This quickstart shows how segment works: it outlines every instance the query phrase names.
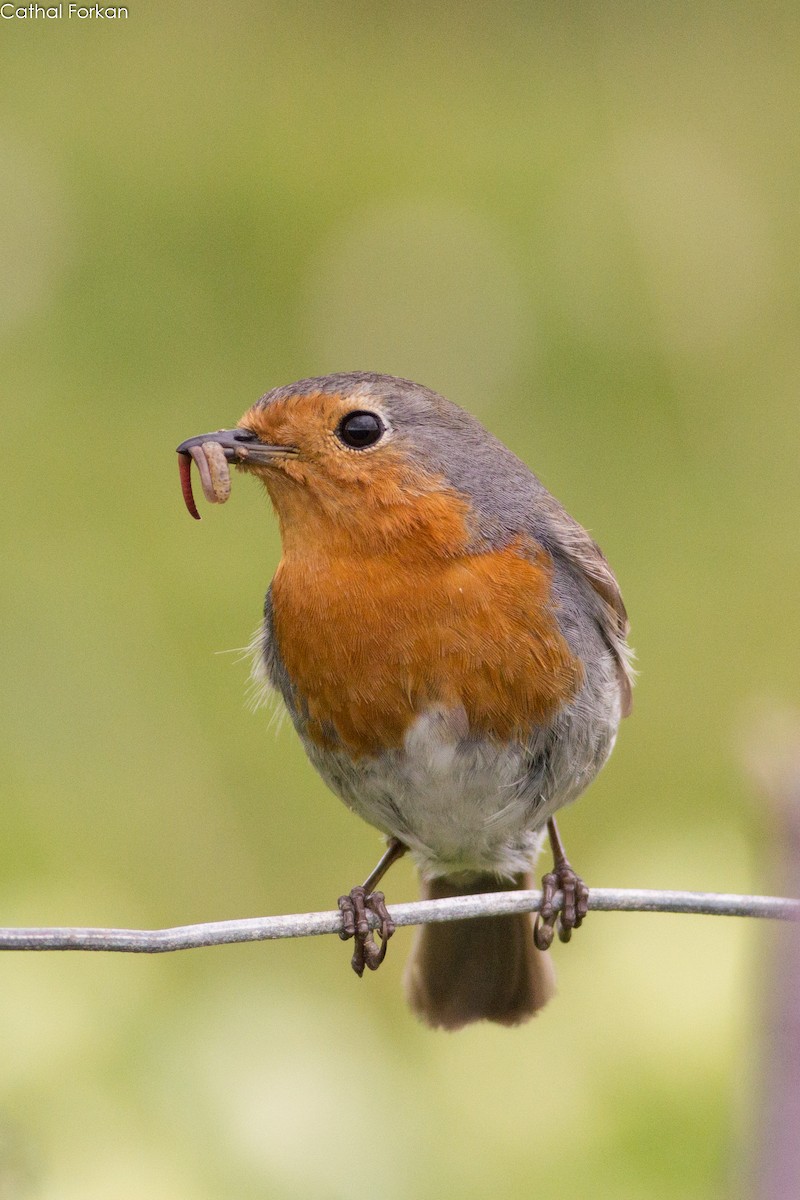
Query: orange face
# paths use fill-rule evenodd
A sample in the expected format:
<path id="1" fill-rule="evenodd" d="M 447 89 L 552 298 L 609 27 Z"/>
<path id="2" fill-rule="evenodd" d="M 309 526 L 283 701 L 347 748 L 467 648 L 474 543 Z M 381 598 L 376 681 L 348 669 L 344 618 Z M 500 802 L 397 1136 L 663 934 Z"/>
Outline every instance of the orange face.
<path id="1" fill-rule="evenodd" d="M 439 552 L 457 553 L 469 542 L 469 505 L 441 477 L 424 471 L 397 442 L 387 414 L 372 398 L 365 401 L 337 394 L 312 393 L 276 400 L 266 406 L 254 405 L 240 420 L 238 428 L 255 432 L 260 442 L 276 450 L 268 462 L 245 461 L 240 467 L 258 476 L 267 488 L 279 519 L 285 553 L 311 553 L 315 548 L 350 545 L 364 553 L 413 538 L 420 544 L 432 543 Z M 376 443 L 357 448 L 347 444 L 347 420 L 357 413 L 372 415 L 382 426 Z M 295 450 L 293 455 L 279 453 L 281 447 Z"/>

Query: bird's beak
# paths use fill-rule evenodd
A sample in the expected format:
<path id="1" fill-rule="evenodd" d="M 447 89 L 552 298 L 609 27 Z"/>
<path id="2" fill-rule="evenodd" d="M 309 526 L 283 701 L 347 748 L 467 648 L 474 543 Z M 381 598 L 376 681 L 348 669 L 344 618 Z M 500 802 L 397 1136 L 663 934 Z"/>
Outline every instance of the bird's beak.
<path id="1" fill-rule="evenodd" d="M 267 465 L 279 458 L 296 457 L 297 449 L 291 446 L 269 445 L 261 441 L 253 431 L 246 428 L 226 429 L 188 438 L 177 447 L 183 496 L 188 510 L 193 517 L 199 520 L 200 516 L 194 500 L 191 481 L 191 462 L 197 465 L 206 499 L 213 503 L 221 503 L 228 499 L 230 491 L 230 476 L 228 464 L 232 463 L 241 466 Z"/>

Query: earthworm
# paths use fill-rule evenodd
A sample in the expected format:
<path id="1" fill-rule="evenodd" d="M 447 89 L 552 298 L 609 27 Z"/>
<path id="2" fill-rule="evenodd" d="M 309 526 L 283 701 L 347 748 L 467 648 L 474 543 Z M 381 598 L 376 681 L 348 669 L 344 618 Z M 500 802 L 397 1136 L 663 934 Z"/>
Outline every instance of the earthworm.
<path id="1" fill-rule="evenodd" d="M 229 465 L 223 449 L 218 442 L 210 441 L 202 444 L 201 449 L 205 453 L 215 503 L 224 504 L 230 497 L 231 483 Z"/>
<path id="2" fill-rule="evenodd" d="M 198 469 L 205 497 L 211 503 L 225 503 L 229 497 L 231 488 L 229 467 L 222 448 L 217 442 L 209 441 L 191 447 L 179 456 L 179 468 L 183 497 L 189 512 L 196 519 L 201 519 L 193 495 L 191 479 L 191 463 L 193 460 Z"/>
<path id="3" fill-rule="evenodd" d="M 181 452 L 178 457 L 180 477 L 183 497 L 187 508 L 191 516 L 198 520 L 202 519 L 198 510 L 193 496 L 191 476 L 191 464 L 192 460 L 188 453 Z"/>

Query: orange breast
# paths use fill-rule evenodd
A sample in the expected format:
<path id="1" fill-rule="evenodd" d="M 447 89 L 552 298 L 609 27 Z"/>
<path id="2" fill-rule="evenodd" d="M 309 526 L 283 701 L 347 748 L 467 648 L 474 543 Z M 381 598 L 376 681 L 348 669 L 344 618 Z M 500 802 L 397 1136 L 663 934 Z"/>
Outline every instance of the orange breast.
<path id="1" fill-rule="evenodd" d="M 550 606 L 552 562 L 543 549 L 524 557 L 519 543 L 497 551 L 449 558 L 431 554 L 428 547 L 360 556 L 340 545 L 328 552 L 316 545 L 313 554 L 287 555 L 281 562 L 272 588 L 275 635 L 285 666 L 308 713 L 308 736 L 322 746 L 344 745 L 355 758 L 400 746 L 411 722 L 430 706 L 464 707 L 472 735 L 509 740 L 548 720 L 579 688 L 583 674 L 580 662 L 572 656 Z"/>

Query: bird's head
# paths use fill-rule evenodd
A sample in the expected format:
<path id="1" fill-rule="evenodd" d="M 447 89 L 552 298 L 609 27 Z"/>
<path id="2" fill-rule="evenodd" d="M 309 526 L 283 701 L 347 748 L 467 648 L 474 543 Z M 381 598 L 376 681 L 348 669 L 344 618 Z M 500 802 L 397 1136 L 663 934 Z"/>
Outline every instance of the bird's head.
<path id="1" fill-rule="evenodd" d="M 297 544 L 334 544 L 343 538 L 362 546 L 387 546 L 412 535 L 457 553 L 476 538 L 485 517 L 481 500 L 497 486 L 507 487 L 509 460 L 531 478 L 526 469 L 470 415 L 434 392 L 405 380 L 383 375 L 347 374 L 300 381 L 266 394 L 243 415 L 236 428 L 193 437 L 178 446 L 187 507 L 197 517 L 189 478 L 192 459 L 198 466 L 206 497 L 213 502 L 228 498 L 227 463 L 258 477 L 266 487 L 278 515 L 285 549 Z"/>

